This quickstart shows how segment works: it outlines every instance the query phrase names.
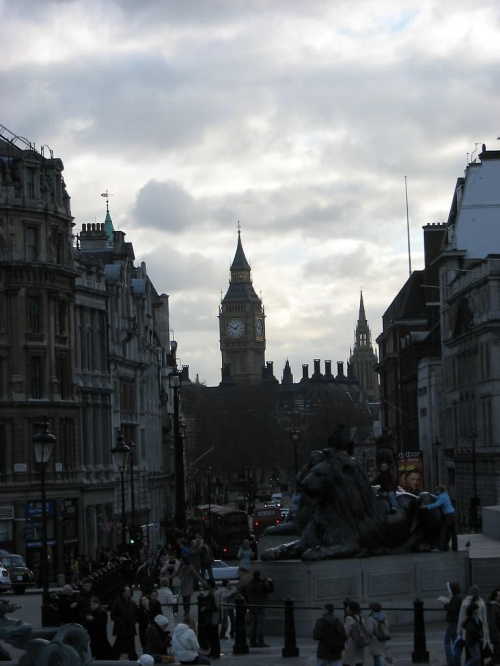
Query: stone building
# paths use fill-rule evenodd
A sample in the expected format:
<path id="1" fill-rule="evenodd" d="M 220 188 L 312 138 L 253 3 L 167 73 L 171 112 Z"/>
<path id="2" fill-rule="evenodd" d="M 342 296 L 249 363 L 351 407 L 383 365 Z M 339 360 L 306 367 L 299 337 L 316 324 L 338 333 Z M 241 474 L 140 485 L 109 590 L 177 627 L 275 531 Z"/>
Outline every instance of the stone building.
<path id="1" fill-rule="evenodd" d="M 170 372 L 168 295 L 158 295 L 147 274 L 145 263 L 135 267 L 133 248 L 121 231 L 114 231 L 109 209 L 104 223 L 83 225 L 75 246 L 70 201 L 62 176 L 64 165 L 48 148 L 38 151 L 33 145 L 0 126 L 0 481 L 3 489 L 0 504 L 0 547 L 26 555 L 29 566 L 39 571 L 42 539 L 40 474 L 34 459 L 33 436 L 38 433 L 45 416 L 57 443 L 46 468 L 47 531 L 51 573 L 68 571 L 74 556 L 83 553 L 96 558 L 101 548 L 117 546 L 123 541 L 119 529 L 125 518 L 126 541 L 143 537 L 154 543 L 161 535 L 161 523 L 171 510 L 173 478 L 170 415 L 173 403 L 166 378 Z M 134 453 L 125 474 L 125 517 L 121 511 L 121 488 L 111 452 L 120 430 Z"/>
<path id="2" fill-rule="evenodd" d="M 500 505 L 500 326 L 500 246 L 499 237 L 500 203 L 498 195 L 498 184 L 500 180 L 500 150 L 487 151 L 485 145 L 477 160 L 468 165 L 464 178 L 458 179 L 453 196 L 447 227 L 447 232 L 439 264 L 441 304 L 444 448 L 452 455 L 451 480 L 455 485 L 460 526 L 477 529 L 481 511 L 476 512 L 476 506 Z"/>
<path id="3" fill-rule="evenodd" d="M 54 567 L 62 569 L 76 543 L 83 537 L 79 506 L 82 482 L 79 418 L 80 410 L 75 381 L 74 332 L 75 271 L 72 253 L 72 220 L 69 197 L 63 179 L 63 163 L 48 150 L 38 151 L 27 141 L 0 127 L 0 477 L 2 488 L 0 512 L 0 547 L 26 554 L 29 566 L 39 570 L 41 551 L 41 504 L 40 477 L 34 457 L 33 440 L 45 415 L 56 438 L 56 445 L 46 469 L 48 534 L 49 556 Z"/>
<path id="4" fill-rule="evenodd" d="M 127 540 L 143 537 L 155 543 L 160 536 L 160 523 L 172 498 L 172 476 L 168 476 L 171 454 L 168 441 L 168 428 L 163 428 L 168 401 L 161 398 L 168 395 L 168 387 L 161 378 L 168 374 L 168 354 L 170 350 L 168 298 L 166 294 L 158 295 L 148 275 L 145 263 L 135 267 L 133 245 L 125 240 L 125 232 L 114 230 L 108 207 L 105 222 L 101 224 L 84 224 L 79 235 L 78 257 L 95 275 L 99 275 L 105 291 L 100 293 L 106 304 L 105 319 L 101 319 L 101 311 L 78 310 L 77 358 L 90 358 L 78 366 L 83 401 L 82 432 L 89 483 L 106 480 L 111 462 L 111 452 L 120 432 L 131 451 L 128 468 L 125 473 Z M 106 541 L 106 534 L 100 534 L 109 524 L 108 509 L 100 503 L 89 508 L 87 515 L 89 526 L 99 536 L 101 545 Z M 121 488 L 115 483 L 115 516 L 121 526 Z M 100 366 L 102 360 L 107 368 Z"/>

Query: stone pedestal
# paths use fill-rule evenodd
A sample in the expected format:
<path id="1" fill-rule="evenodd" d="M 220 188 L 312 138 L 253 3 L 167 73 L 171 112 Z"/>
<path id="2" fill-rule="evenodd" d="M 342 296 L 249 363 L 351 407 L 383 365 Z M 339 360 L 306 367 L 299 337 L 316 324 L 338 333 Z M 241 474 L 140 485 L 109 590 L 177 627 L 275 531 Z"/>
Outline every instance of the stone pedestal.
<path id="1" fill-rule="evenodd" d="M 337 615 L 343 619 L 343 600 L 348 597 L 359 602 L 363 609 L 372 601 L 380 602 L 391 626 L 408 625 L 413 623 L 413 601 L 418 598 L 424 601 L 424 609 L 444 609 L 437 597 L 447 595 L 446 583 L 450 581 L 457 581 L 465 591 L 468 586 L 468 552 L 455 553 L 451 552 L 410 554 L 343 560 L 331 560 L 311 563 L 299 561 L 257 562 L 251 568 L 261 570 L 263 575 L 272 577 L 276 589 L 269 599 L 270 605 L 280 605 L 279 609 L 269 608 L 266 613 L 266 633 L 270 635 L 284 635 L 284 599 L 289 596 L 294 600 L 294 608 L 296 631 L 298 636 L 310 636 L 316 619 L 320 617 L 323 604 L 329 602 L 335 605 Z M 443 620 L 446 615 L 440 613 L 424 614 L 425 622 Z"/>

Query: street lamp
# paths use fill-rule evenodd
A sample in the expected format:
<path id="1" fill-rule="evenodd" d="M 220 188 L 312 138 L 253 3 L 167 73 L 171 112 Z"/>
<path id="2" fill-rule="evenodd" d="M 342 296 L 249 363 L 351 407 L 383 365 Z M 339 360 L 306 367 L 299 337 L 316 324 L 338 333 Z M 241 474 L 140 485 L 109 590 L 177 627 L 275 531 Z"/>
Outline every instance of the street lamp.
<path id="1" fill-rule="evenodd" d="M 184 442 L 180 432 L 179 409 L 179 394 L 181 386 L 181 373 L 176 370 L 169 374 L 169 387 L 173 390 L 174 398 L 173 404 L 174 410 L 174 437 L 175 459 L 175 477 L 176 481 L 175 494 L 175 521 L 177 529 L 184 533 L 186 520 L 185 493 L 184 453 Z"/>
<path id="2" fill-rule="evenodd" d="M 478 436 L 475 430 L 471 430 L 469 437 L 471 441 L 472 455 L 473 479 L 473 497 L 470 498 L 470 509 L 471 523 L 474 527 L 475 533 L 479 533 L 479 521 L 478 510 L 480 502 L 479 498 L 477 495 L 477 486 L 476 463 L 476 441 Z"/>
<path id="3" fill-rule="evenodd" d="M 295 479 L 298 474 L 298 445 L 300 441 L 301 437 L 301 433 L 295 428 L 290 434 L 291 440 L 294 446 L 294 450 L 295 472 Z"/>
<path id="4" fill-rule="evenodd" d="M 122 538 L 122 546 L 124 552 L 126 549 L 126 526 L 127 522 L 125 508 L 125 494 L 124 475 L 130 451 L 130 447 L 125 444 L 121 429 L 118 432 L 117 445 L 111 449 L 111 451 L 114 461 L 119 469 L 121 482 L 121 506 Z"/>
<path id="5" fill-rule="evenodd" d="M 42 626 L 48 626 L 51 624 L 49 616 L 50 608 L 49 575 L 48 566 L 47 525 L 46 495 L 45 476 L 46 466 L 49 460 L 55 445 L 56 439 L 54 435 L 48 432 L 48 421 L 45 415 L 41 432 L 35 435 L 33 438 L 35 461 L 39 464 L 40 468 L 41 499 L 42 505 L 41 509 L 42 525 L 42 555 L 41 560 L 42 588 Z"/>

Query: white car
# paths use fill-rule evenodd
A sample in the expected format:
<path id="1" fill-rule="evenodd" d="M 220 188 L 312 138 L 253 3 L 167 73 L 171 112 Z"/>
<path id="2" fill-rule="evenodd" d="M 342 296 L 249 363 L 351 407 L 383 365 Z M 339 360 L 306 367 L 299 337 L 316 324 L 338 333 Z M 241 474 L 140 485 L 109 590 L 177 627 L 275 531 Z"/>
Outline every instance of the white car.
<path id="1" fill-rule="evenodd" d="M 0 564 L 0 591 L 7 590 L 11 588 L 12 586 L 10 576 L 8 571 L 4 566 Z"/>
<path id="2" fill-rule="evenodd" d="M 217 581 L 227 580 L 236 581 L 238 580 L 238 566 L 230 566 L 221 560 L 214 560 L 212 567 L 214 580 Z M 205 574 L 205 578 L 208 579 L 208 575 Z"/>
<path id="3" fill-rule="evenodd" d="M 283 497 L 281 493 L 273 493 L 271 497 L 271 503 L 273 503 L 281 508 L 282 508 L 283 504 Z"/>

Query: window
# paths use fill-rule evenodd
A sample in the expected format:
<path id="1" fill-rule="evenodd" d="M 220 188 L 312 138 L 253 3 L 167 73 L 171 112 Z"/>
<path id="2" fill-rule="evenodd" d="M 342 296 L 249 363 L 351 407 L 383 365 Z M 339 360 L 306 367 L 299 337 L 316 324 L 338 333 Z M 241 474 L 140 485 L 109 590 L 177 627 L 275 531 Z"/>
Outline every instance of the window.
<path id="1" fill-rule="evenodd" d="M 38 229 L 31 227 L 26 227 L 26 261 L 30 262 L 34 262 L 38 261 Z"/>
<path id="2" fill-rule="evenodd" d="M 34 167 L 26 167 L 26 196 L 31 199 L 35 199 L 35 179 L 36 173 Z"/>
<path id="3" fill-rule="evenodd" d="M 60 396 L 62 400 L 66 400 L 71 397 L 70 392 L 70 386 L 71 382 L 69 362 L 67 356 L 61 356 L 57 358 L 56 365 L 57 378 L 59 383 L 59 390 Z"/>
<path id="4" fill-rule="evenodd" d="M 60 419 L 60 434 L 57 441 L 55 454 L 58 459 L 53 462 L 61 462 L 62 464 L 63 471 L 74 469 L 76 465 L 74 445 L 74 424 L 73 419 L 65 418 Z"/>
<path id="5" fill-rule="evenodd" d="M 67 303 L 64 301 L 58 301 L 56 308 L 56 334 L 61 336 L 67 334 Z"/>
<path id="6" fill-rule="evenodd" d="M 40 296 L 29 296 L 28 299 L 28 329 L 29 333 L 42 333 L 42 300 Z"/>
<path id="7" fill-rule="evenodd" d="M 30 360 L 30 395 L 32 399 L 40 399 L 42 396 L 42 360 L 40 356 L 32 356 Z"/>
<path id="8" fill-rule="evenodd" d="M 58 232 L 56 240 L 56 264 L 64 264 L 64 235 Z"/>
<path id="9" fill-rule="evenodd" d="M 121 379 L 120 382 L 120 408 L 122 411 L 135 412 L 136 410 L 136 389 L 135 382 Z"/>
<path id="10" fill-rule="evenodd" d="M 8 466 L 8 445 L 7 430 L 5 422 L 0 422 L 0 473 L 6 473 Z"/>

